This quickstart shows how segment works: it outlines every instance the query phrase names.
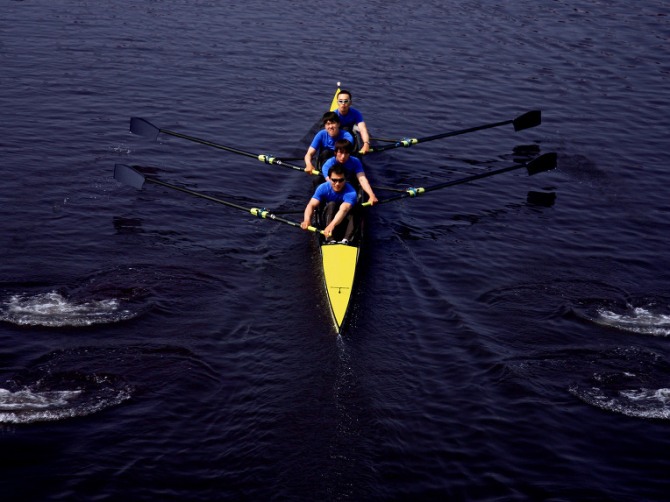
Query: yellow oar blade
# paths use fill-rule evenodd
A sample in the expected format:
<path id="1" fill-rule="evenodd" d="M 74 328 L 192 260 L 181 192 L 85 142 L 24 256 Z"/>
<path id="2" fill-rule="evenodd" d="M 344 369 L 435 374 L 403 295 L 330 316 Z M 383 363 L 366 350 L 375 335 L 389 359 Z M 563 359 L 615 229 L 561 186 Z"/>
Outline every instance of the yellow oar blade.
<path id="1" fill-rule="evenodd" d="M 341 90 L 340 86 L 340 82 L 338 82 L 337 89 L 332 100 L 330 107 L 330 111 L 335 111 L 338 107 L 337 98 L 338 94 Z"/>
<path id="2" fill-rule="evenodd" d="M 340 333 L 343 325 L 353 291 L 356 268 L 359 256 L 359 247 L 340 244 L 323 244 L 321 250 L 325 285 L 332 314 L 337 332 Z"/>

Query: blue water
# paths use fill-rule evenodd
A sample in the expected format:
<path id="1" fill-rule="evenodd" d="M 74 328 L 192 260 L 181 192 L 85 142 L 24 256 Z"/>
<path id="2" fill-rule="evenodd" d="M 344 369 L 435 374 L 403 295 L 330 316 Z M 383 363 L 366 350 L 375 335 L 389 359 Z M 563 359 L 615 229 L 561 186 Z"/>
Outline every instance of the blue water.
<path id="1" fill-rule="evenodd" d="M 354 5 L 207 1 L 203 0 L 78 2 L 27 0 L 5 2 L 0 27 L 0 145 L 3 179 L 0 195 L 0 494 L 8 500 L 665 500 L 668 492 L 670 404 L 669 182 L 667 138 L 670 127 L 670 6 L 664 1 L 610 1 L 424 2 L 420 4 L 363 0 Z M 156 185 L 136 190 L 113 179 L 114 164 L 140 165 L 159 178 L 245 206 L 266 207 L 298 221 L 312 185 L 307 175 L 166 135 L 154 142 L 128 133 L 129 117 L 144 117 L 158 126 L 256 153 L 298 158 L 305 152 L 305 135 L 329 103 L 338 81 L 351 89 L 374 138 L 421 137 L 515 118 L 527 110 L 542 109 L 541 126 L 517 132 L 509 125 L 369 156 L 367 171 L 381 198 L 394 194 L 383 189 L 425 186 L 518 164 L 550 151 L 558 153 L 558 168 L 531 176 L 521 169 L 372 208 L 350 321 L 342 337 L 333 333 L 312 237 L 305 232 Z"/>

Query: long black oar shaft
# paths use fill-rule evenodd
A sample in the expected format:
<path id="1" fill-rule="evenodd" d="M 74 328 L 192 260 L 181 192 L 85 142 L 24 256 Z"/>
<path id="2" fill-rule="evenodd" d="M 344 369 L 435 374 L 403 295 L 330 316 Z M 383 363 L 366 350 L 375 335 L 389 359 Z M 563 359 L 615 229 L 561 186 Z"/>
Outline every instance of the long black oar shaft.
<path id="1" fill-rule="evenodd" d="M 133 116 L 130 120 L 130 132 L 154 140 L 162 133 L 183 139 L 248 157 L 254 158 L 266 164 L 276 165 L 296 170 L 305 172 L 306 168 L 283 161 L 283 160 L 270 155 L 253 153 L 184 134 L 166 129 L 161 129 L 145 119 Z M 318 175 L 319 171 L 313 170 L 312 175 Z"/>
<path id="2" fill-rule="evenodd" d="M 401 147 L 409 147 L 416 144 L 477 131 L 506 125 L 513 124 L 515 132 L 536 126 L 541 123 L 541 110 L 534 110 L 525 113 L 519 116 L 514 119 L 497 122 L 460 130 L 448 132 L 420 138 L 408 138 L 400 140 L 392 144 L 372 148 L 369 153 L 379 152 Z"/>
<path id="3" fill-rule="evenodd" d="M 432 191 L 448 187 L 466 183 L 518 169 L 526 167 L 529 175 L 531 175 L 550 170 L 556 167 L 557 155 L 552 152 L 540 156 L 527 163 L 519 164 L 507 167 L 484 173 L 473 175 L 468 177 L 441 183 L 427 187 L 411 188 L 401 194 L 387 198 L 379 200 L 379 204 L 387 203 L 393 201 L 417 196 Z M 371 206 L 370 202 L 365 202 L 362 206 Z"/>
<path id="4" fill-rule="evenodd" d="M 295 227 L 301 228 L 300 223 L 280 217 L 265 209 L 257 208 L 249 208 L 205 194 L 165 182 L 155 178 L 146 176 L 134 167 L 122 164 L 116 164 L 114 171 L 114 178 L 121 182 L 138 189 L 142 188 L 145 182 L 153 183 L 168 188 L 182 192 L 214 202 L 233 208 L 249 213 L 259 218 L 269 219 Z M 312 232 L 323 234 L 323 231 L 310 225 L 307 229 Z"/>

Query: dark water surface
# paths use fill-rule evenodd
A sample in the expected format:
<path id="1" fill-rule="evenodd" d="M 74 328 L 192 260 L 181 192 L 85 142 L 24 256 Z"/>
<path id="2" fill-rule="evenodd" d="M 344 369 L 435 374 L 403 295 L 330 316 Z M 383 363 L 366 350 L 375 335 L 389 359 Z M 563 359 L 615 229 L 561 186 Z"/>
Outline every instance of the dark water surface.
<path id="1" fill-rule="evenodd" d="M 626 1 L 406 2 L 364 0 L 353 5 L 276 1 L 5 1 L 0 22 L 0 149 L 2 153 L 0 307 L 0 494 L 10 500 L 665 500 L 670 482 L 670 296 L 668 132 L 670 128 L 670 6 L 662 0 Z M 160 126 L 253 152 L 292 157 L 305 151 L 303 137 L 328 104 L 338 80 L 351 90 L 375 138 L 419 137 L 513 118 L 530 109 L 543 110 L 542 126 L 515 133 L 510 125 L 397 150 L 368 159 L 368 173 L 376 187 L 424 186 L 509 166 L 548 152 L 558 152 L 558 169 L 528 177 L 523 169 L 370 209 L 368 234 L 351 320 L 343 337 L 333 335 L 310 234 L 154 185 L 138 191 L 112 179 L 115 163 L 144 165 L 162 179 L 251 207 L 300 212 L 311 186 L 307 175 L 162 134 L 156 143 L 128 133 L 129 116 L 141 116 Z"/>

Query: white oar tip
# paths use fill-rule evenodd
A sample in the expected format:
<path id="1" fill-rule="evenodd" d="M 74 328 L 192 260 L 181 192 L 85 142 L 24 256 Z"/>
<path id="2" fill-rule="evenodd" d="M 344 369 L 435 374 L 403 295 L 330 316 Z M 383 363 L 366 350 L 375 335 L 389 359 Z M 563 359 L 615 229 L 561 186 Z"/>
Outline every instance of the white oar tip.
<path id="1" fill-rule="evenodd" d="M 339 80 L 337 83 L 337 87 L 340 87 L 341 86 L 341 82 Z"/>

